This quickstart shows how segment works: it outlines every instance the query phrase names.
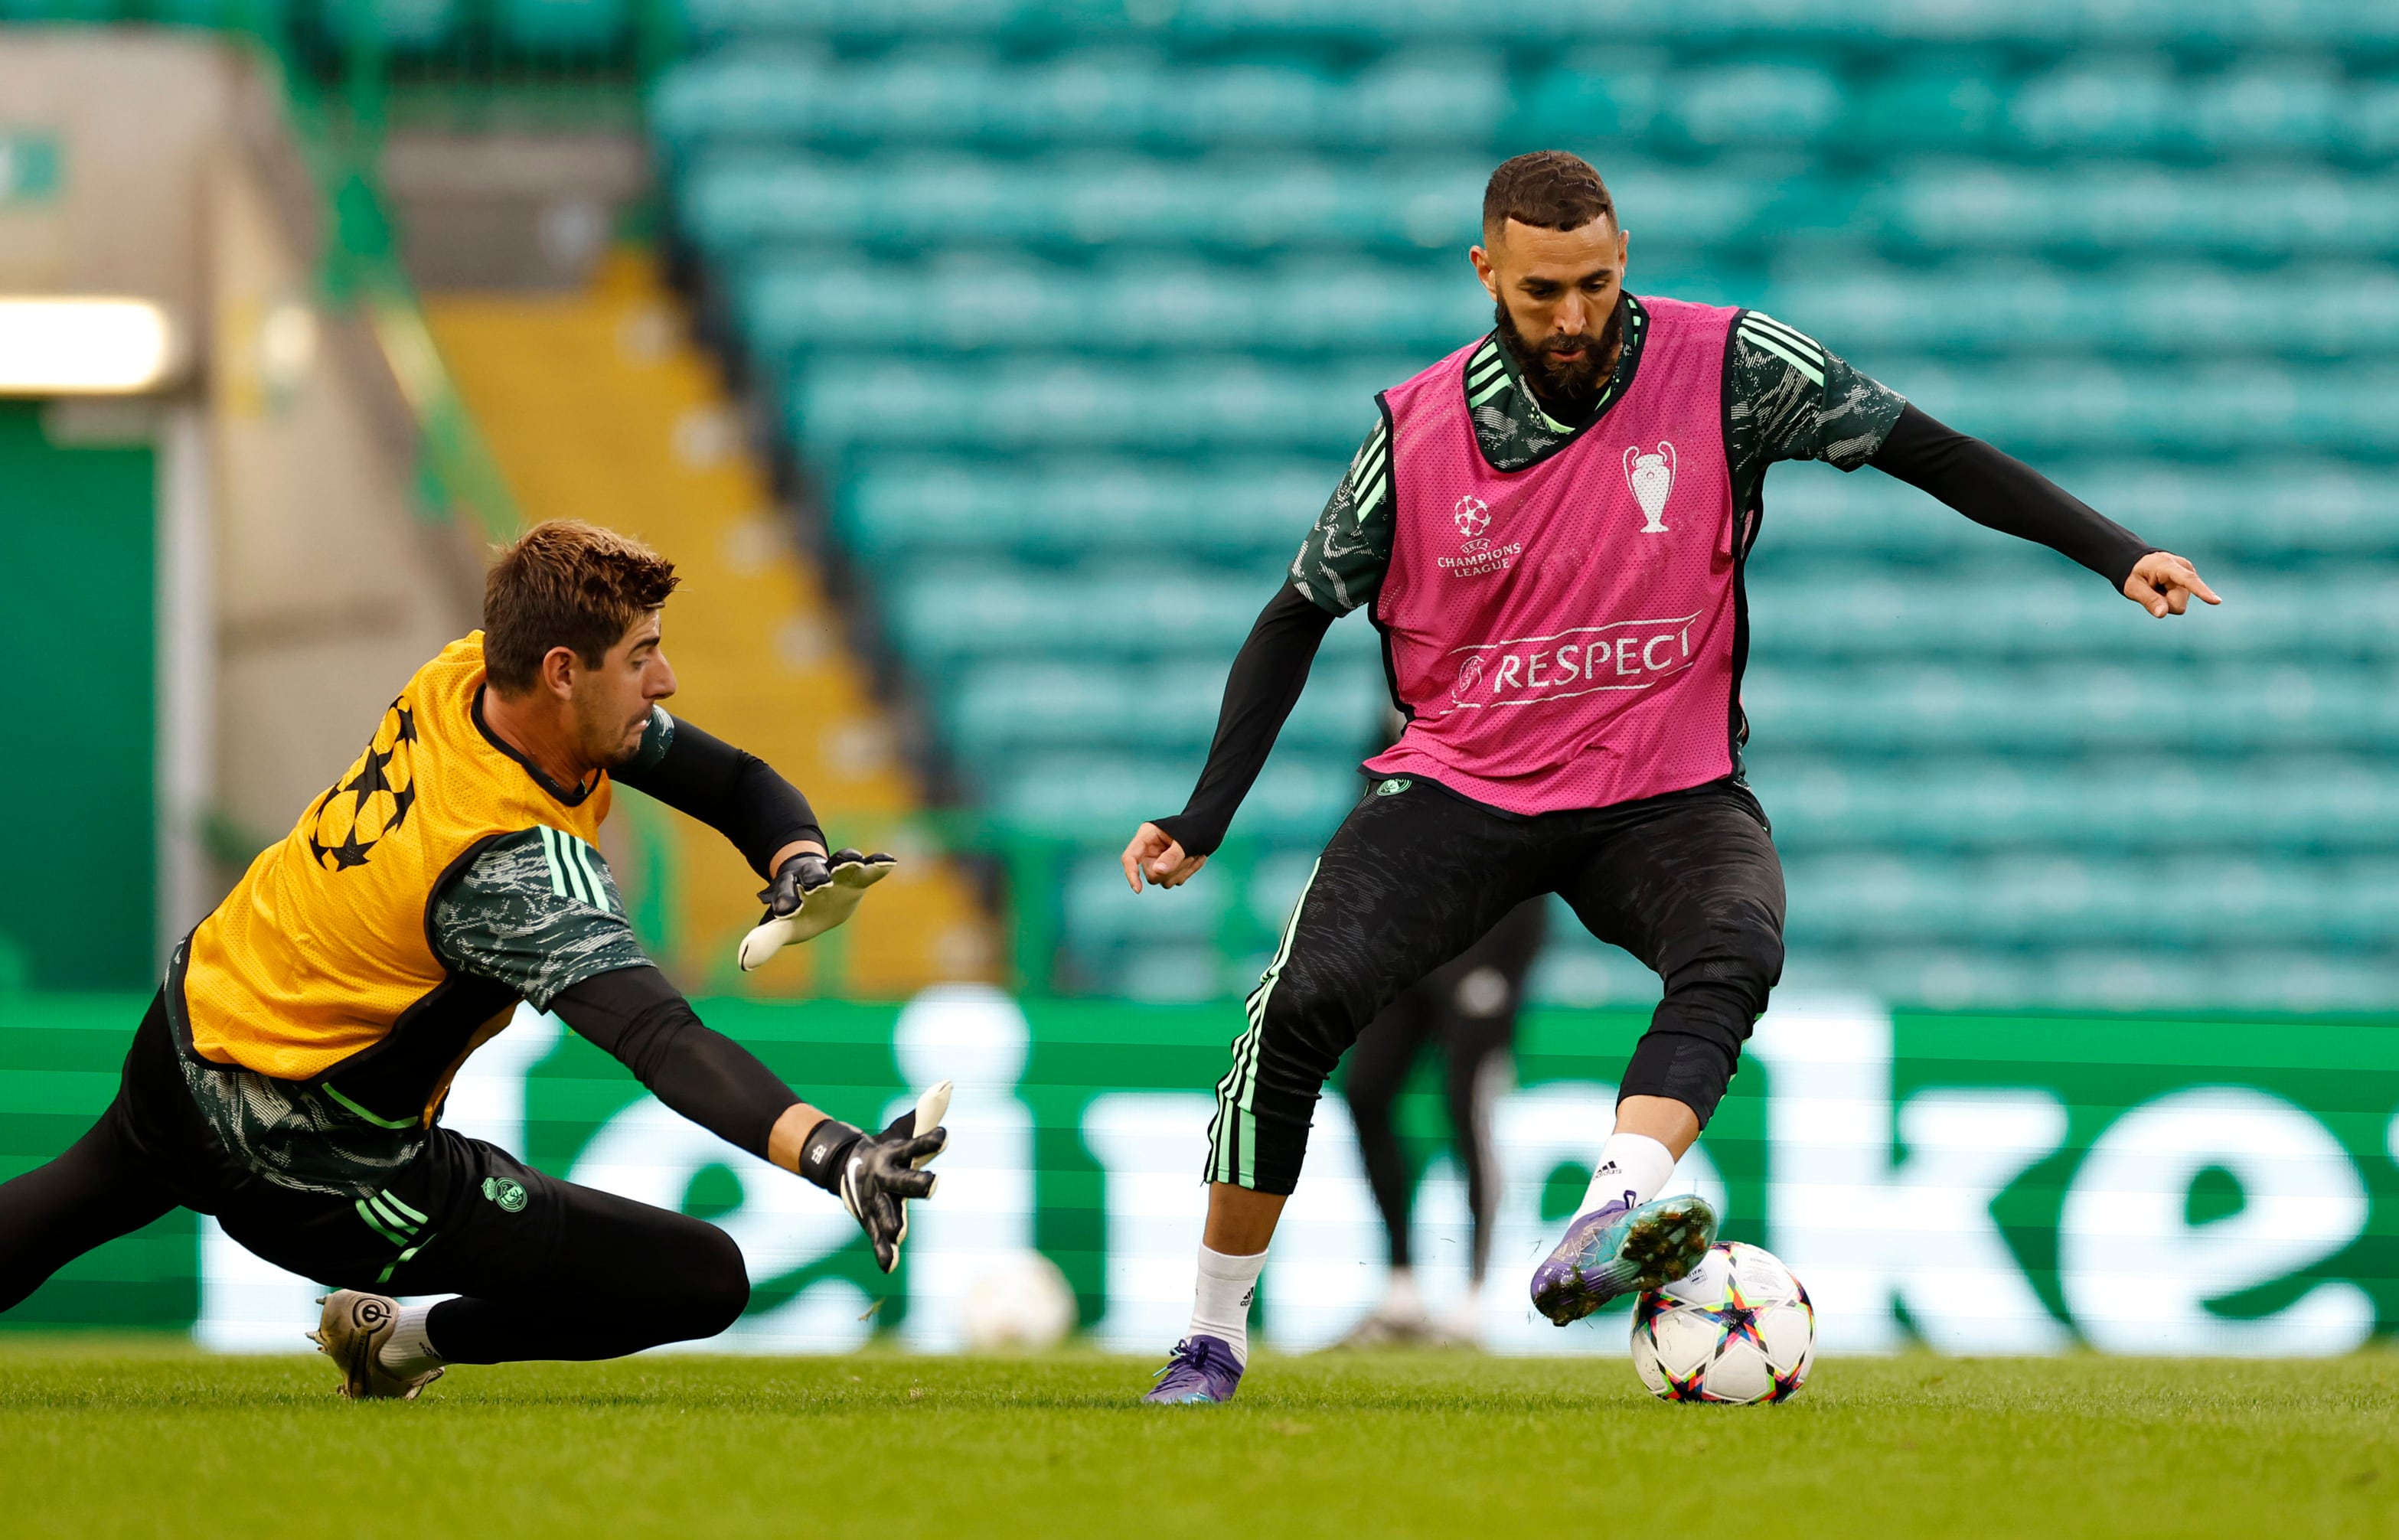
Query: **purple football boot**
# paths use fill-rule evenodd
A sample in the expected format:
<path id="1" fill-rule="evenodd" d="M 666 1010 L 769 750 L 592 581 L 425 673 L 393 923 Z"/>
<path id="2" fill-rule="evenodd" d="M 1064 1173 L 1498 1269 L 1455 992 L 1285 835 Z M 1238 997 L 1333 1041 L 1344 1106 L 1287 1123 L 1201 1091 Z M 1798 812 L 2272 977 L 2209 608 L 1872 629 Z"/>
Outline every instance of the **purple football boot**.
<path id="1" fill-rule="evenodd" d="M 1534 1272 L 1531 1289 L 1532 1303 L 1545 1316 L 1561 1328 L 1583 1317 L 1621 1294 L 1652 1289 L 1683 1278 L 1714 1245 L 1718 1221 L 1711 1206 L 1694 1194 L 1680 1194 L 1635 1206 L 1630 1194 L 1574 1219 L 1557 1248 Z"/>
<path id="2" fill-rule="evenodd" d="M 1149 1404 L 1219 1404 L 1232 1400 L 1242 1373 L 1242 1367 L 1229 1344 L 1214 1336 L 1196 1335 L 1176 1343 L 1167 1364 L 1153 1376 L 1159 1383 L 1143 1398 Z"/>

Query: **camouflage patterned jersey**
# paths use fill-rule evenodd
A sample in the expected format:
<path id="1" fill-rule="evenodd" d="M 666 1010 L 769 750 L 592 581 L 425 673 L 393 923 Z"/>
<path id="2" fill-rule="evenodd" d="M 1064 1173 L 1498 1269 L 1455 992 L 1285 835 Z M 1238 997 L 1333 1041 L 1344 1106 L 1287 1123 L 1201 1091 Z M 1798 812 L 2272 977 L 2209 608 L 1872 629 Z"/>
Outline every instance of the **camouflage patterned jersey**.
<path id="1" fill-rule="evenodd" d="M 1735 326 L 1728 371 L 1728 452 L 1736 507 L 1756 507 L 1766 468 L 1776 461 L 1815 459 L 1853 471 L 1878 450 L 1905 408 L 1905 400 L 1795 330 L 1755 311 L 1743 311 Z M 1293 585 L 1330 614 L 1343 615 L 1374 600 L 1390 559 L 1395 507 L 1388 412 L 1368 435 L 1290 568 Z M 1552 455 L 1597 421 L 1629 390 L 1639 367 L 1647 317 L 1638 300 L 1628 293 L 1618 365 L 1587 422 L 1564 424 L 1545 412 L 1496 332 L 1484 338 L 1464 371 L 1468 399 L 1482 453 L 1494 469 L 1520 471 Z"/>

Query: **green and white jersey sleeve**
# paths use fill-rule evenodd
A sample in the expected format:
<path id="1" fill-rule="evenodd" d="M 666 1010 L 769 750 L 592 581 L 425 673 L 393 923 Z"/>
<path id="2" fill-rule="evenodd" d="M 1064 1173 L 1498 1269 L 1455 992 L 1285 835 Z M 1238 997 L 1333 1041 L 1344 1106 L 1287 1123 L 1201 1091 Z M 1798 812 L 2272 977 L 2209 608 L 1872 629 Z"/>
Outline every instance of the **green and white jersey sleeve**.
<path id="1" fill-rule="evenodd" d="M 1394 526 L 1393 479 L 1389 455 L 1390 426 L 1387 412 L 1368 436 L 1308 535 L 1289 572 L 1294 585 L 1320 607 L 1337 616 L 1371 602 L 1379 589 L 1391 555 Z"/>
<path id="2" fill-rule="evenodd" d="M 436 952 L 449 967 L 505 984 L 543 1011 L 557 994 L 597 974 L 651 964 L 625 918 L 622 901 L 602 852 L 574 836 L 544 825 L 495 839 L 437 897 L 431 919 Z"/>
<path id="3" fill-rule="evenodd" d="M 1728 369 L 1728 452 L 1738 505 L 1749 507 L 1768 466 L 1780 460 L 1818 460 L 1848 472 L 1864 465 L 1881 447 L 1906 407 L 1905 399 L 1855 369 L 1809 336 L 1759 311 L 1743 311 L 1735 326 Z"/>

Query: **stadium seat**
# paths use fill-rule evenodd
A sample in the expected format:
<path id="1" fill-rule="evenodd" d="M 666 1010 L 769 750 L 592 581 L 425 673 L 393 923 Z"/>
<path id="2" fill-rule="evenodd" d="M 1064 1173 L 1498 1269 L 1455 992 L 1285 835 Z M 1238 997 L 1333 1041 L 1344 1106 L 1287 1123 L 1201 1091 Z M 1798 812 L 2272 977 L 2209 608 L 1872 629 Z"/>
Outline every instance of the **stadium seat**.
<path id="1" fill-rule="evenodd" d="M 983 567 L 916 572 L 890 586 L 890 620 L 903 651 L 932 664 L 968 655 L 1093 649 L 1111 655 L 1128 651 L 1233 653 L 1265 599 L 1254 581 L 1212 574 L 1159 574 L 1131 565 L 1114 572 L 1047 574 L 1041 569 Z"/>
<path id="2" fill-rule="evenodd" d="M 1286 563 L 1344 471 L 1343 460 L 1313 461 L 1250 456 L 1213 461 L 1204 466 L 1136 459 L 986 464 L 939 458 L 896 458 L 869 464 L 847 486 L 837 516 L 852 547 L 874 560 L 895 560 L 948 551 L 1000 550 L 1053 558 L 1178 551 L 1210 561 L 1233 561 L 1269 578 Z"/>
<path id="3" fill-rule="evenodd" d="M 848 356 L 812 360 L 795 371 L 787 394 L 798 440 L 820 454 L 859 448 L 955 446 L 1000 452 L 1130 448 L 1186 453 L 1224 448 L 1273 448 L 1346 455 L 1372 425 L 1375 391 L 1415 371 L 1406 365 L 1278 366 L 1236 358 L 1134 365 L 1068 357 L 1010 356 L 988 365 Z"/>
<path id="4" fill-rule="evenodd" d="M 630 0 L 501 0 L 496 8 L 497 30 L 505 45 L 517 49 L 543 52 L 600 52 L 616 46 L 626 34 L 633 19 Z"/>
<path id="5" fill-rule="evenodd" d="M 2340 46 L 2374 49 L 2399 41 L 2399 22 L 2373 0 L 2317 0 L 2175 6 L 2024 4 L 2022 0 L 1947 0 L 1933 7 L 1903 0 L 1826 0 L 1808 6 L 1749 3 L 1665 7 L 1612 0 L 1553 16 L 1498 12 L 1471 0 L 1185 0 L 1172 7 L 1131 8 L 1117 0 L 905 0 L 867 7 L 827 0 L 683 0 L 689 26 L 700 37 L 809 34 L 876 43 L 913 38 L 993 37 L 1032 43 L 1163 35 L 1206 47 L 1235 39 L 1360 46 L 1452 41 L 1536 47 L 1559 41 L 1679 43 L 1704 48 L 1738 34 L 1752 40 L 1856 45 L 1877 55 L 1896 47 L 1946 47 L 1971 37 L 2048 50 L 2062 46 L 2172 45 L 2217 50 L 2237 46 Z"/>
<path id="6" fill-rule="evenodd" d="M 1841 83 L 1831 72 L 1820 66 L 1793 62 L 1757 61 L 1682 73 L 1665 94 L 1666 120 L 1674 133 L 1691 143 L 1709 148 L 1741 144 L 1784 146 L 1812 142 L 1839 121 L 1846 105 Z"/>
<path id="7" fill-rule="evenodd" d="M 1511 137 L 1522 142 L 1583 145 L 1638 142 L 1648 135 L 1659 114 L 1669 61 L 1664 52 L 1619 47 L 1585 47 L 1535 75 L 1528 88 L 1520 93 L 1510 127 Z"/>
<path id="8" fill-rule="evenodd" d="M 1752 755 L 1752 780 L 1773 817 L 1778 841 L 1793 851 L 1888 844 L 1904 848 L 1991 850 L 2026 846 L 2087 849 L 2135 829 L 2180 846 L 2330 853 L 2399 849 L 2399 777 L 2371 757 L 2305 758 L 2275 754 L 2251 759 L 2187 758 L 2163 767 L 2133 755 L 2067 765 L 2013 757 L 1904 755 L 1894 759 L 1796 752 L 1776 745 Z"/>
<path id="9" fill-rule="evenodd" d="M 2024 144 L 2038 150 L 2108 155 L 2149 151 L 2166 142 L 2180 128 L 2186 94 L 2169 61 L 2152 51 L 2079 54 L 2053 72 L 2028 81 L 2013 95 L 2009 111 L 2010 129 Z"/>
<path id="10" fill-rule="evenodd" d="M 458 0 L 327 0 L 319 11 L 327 34 L 339 41 L 350 37 L 366 18 L 373 18 L 373 29 L 387 47 L 404 49 L 430 49 L 448 44 L 459 24 Z"/>
<path id="11" fill-rule="evenodd" d="M 1848 133 L 1863 143 L 1908 144 L 1918 149 L 1959 153 L 1979 151 L 1995 142 L 2006 123 L 2008 95 L 2003 62 L 1986 56 L 1941 55 L 1903 64 L 1850 98 Z"/>
<path id="12" fill-rule="evenodd" d="M 1036 67 L 994 78 L 995 88 L 981 90 L 982 116 L 968 131 L 1003 142 L 1023 145 L 1127 145 L 1169 129 L 1166 115 L 1171 106 L 1170 75 L 1154 53 L 1136 47 L 1104 47 L 1072 52 Z"/>
<path id="13" fill-rule="evenodd" d="M 2387 248 L 2399 229 L 2399 183 L 2389 178 L 2350 178 L 2305 168 L 2267 169 L 2244 166 L 2202 172 L 2133 161 L 2100 160 L 2060 171 L 1974 163 L 1930 167 L 1895 180 L 1873 200 L 1889 234 L 1918 249 L 2016 250 L 2031 245 L 2067 251 L 2138 248 L 2273 256 L 2364 254 Z M 2219 216 L 2227 206 L 2248 211 L 2237 236 Z"/>
<path id="14" fill-rule="evenodd" d="M 1132 733 L 1151 749 L 1203 751 L 1215 727 L 1229 658 L 1220 655 L 1186 656 L 1154 664 L 1047 661 L 984 664 L 952 676 L 944 714 L 951 745 L 963 761 L 981 764 L 1029 749 L 1079 744 L 1101 750 L 1121 747 Z M 1371 750 L 1388 699 L 1379 670 L 1324 662 L 1313 669 L 1302 704 L 1280 743 L 1355 762 Z"/>
<path id="15" fill-rule="evenodd" d="M 662 74 L 651 90 L 648 122 L 656 142 L 676 156 L 700 145 L 732 142 L 806 138 L 819 108 L 821 87 L 829 73 L 827 54 L 821 48 L 793 40 L 766 45 L 720 49 L 684 59 Z"/>
<path id="16" fill-rule="evenodd" d="M 1344 166 L 1308 156 L 1213 156 L 1196 162 L 1100 153 L 1007 161 L 919 153 L 856 159 L 739 146 L 693 150 L 679 192 L 681 218 L 711 251 L 729 255 L 765 242 L 872 244 L 905 250 L 934 242 L 1028 242 L 1058 247 L 1156 246 L 1240 253 L 1362 247 L 1399 253 L 1457 249 L 1474 239 L 1481 188 L 1488 169 L 1480 157 Z M 1644 234 L 1665 249 L 1721 247 L 1749 239 L 1770 211 L 1768 186 L 1750 177 L 1691 178 L 1661 166 L 1628 161 L 1610 165 L 1609 181 L 1626 205 L 1641 209 Z"/>
<path id="17" fill-rule="evenodd" d="M 734 293 L 745 334 L 760 358 L 784 363 L 805 351 L 888 347 L 1075 347 L 1095 353 L 1215 350 L 1317 354 L 1377 346 L 1439 357 L 1486 326 L 1489 302 L 1451 270 L 1382 259 L 1305 257 L 1267 264 L 1108 255 L 1091 263 L 1043 262 L 969 251 L 929 251 L 912 258 L 854 250 L 770 250 L 743 264 Z"/>
<path id="18" fill-rule="evenodd" d="M 1148 111 L 1154 115 L 1159 135 L 1169 143 L 1186 147 L 1248 147 L 1313 143 L 1325 134 L 1335 111 L 1335 89 L 1331 82 L 1316 71 L 1293 65 L 1233 64 L 1197 70 L 1169 86 L 1161 81 Z"/>
<path id="19" fill-rule="evenodd" d="M 2335 145 L 2347 115 L 2347 89 L 2335 61 L 2326 57 L 2282 56 L 2240 64 L 2193 87 L 2188 107 L 2188 132 L 2196 148 L 2208 155 L 2320 153 Z"/>
<path id="20" fill-rule="evenodd" d="M 1386 57 L 1355 76 L 1333 104 L 1327 127 L 1335 142 L 1381 150 L 1419 146 L 1480 148 L 1490 142 L 1508 111 L 1510 88 L 1506 61 L 1496 54 L 1450 46 L 1429 51 L 1401 52 Z"/>
<path id="21" fill-rule="evenodd" d="M 1181 809 L 1191 790 L 1192 768 L 1187 756 L 1159 760 L 1064 754 L 1021 762 L 988 796 L 992 810 L 1028 830 L 1081 840 L 1099 828 L 1116 834 L 1118 843 L 1144 820 Z M 1357 798 L 1363 785 L 1353 765 L 1315 757 L 1277 754 L 1242 806 L 1245 838 L 1294 844 L 1324 839 Z"/>

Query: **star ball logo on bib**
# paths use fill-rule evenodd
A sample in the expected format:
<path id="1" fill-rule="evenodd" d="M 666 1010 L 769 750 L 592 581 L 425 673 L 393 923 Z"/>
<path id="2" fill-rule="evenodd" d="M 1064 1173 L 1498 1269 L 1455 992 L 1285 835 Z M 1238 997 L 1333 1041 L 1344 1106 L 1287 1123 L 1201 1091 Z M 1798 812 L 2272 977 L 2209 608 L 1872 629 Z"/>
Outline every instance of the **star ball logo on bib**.
<path id="1" fill-rule="evenodd" d="M 1645 453 L 1636 445 L 1627 445 L 1622 461 L 1628 487 L 1643 511 L 1645 520 L 1639 532 L 1645 534 L 1671 533 L 1661 517 L 1670 495 L 1675 474 L 1675 451 L 1671 441 L 1660 441 L 1654 453 Z"/>
<path id="2" fill-rule="evenodd" d="M 1463 537 L 1458 555 L 1437 558 L 1437 565 L 1456 577 L 1472 577 L 1508 571 L 1523 549 L 1522 542 L 1498 544 L 1486 534 L 1493 516 L 1485 501 L 1470 494 L 1460 497 L 1453 507 L 1453 524 Z"/>
<path id="3" fill-rule="evenodd" d="M 404 825 L 416 796 L 413 762 L 416 734 L 413 706 L 404 696 L 390 705 L 370 744 L 341 780 L 321 798 L 307 831 L 310 854 L 326 871 L 337 872 L 366 865 L 377 842 Z"/>

